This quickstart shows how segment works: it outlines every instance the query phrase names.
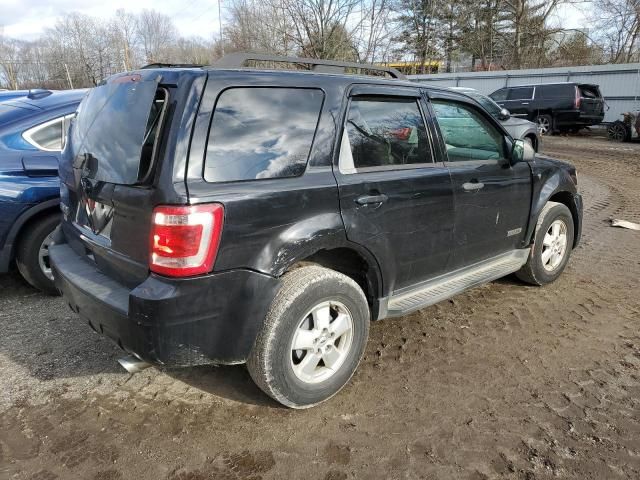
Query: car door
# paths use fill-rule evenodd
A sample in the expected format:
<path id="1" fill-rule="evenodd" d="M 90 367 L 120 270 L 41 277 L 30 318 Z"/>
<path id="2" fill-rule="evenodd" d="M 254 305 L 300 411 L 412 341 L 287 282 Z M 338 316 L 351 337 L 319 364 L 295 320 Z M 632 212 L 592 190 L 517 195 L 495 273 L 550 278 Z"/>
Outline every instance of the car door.
<path id="1" fill-rule="evenodd" d="M 454 193 L 454 238 L 452 246 L 454 252 L 453 267 L 460 268 L 518 248 L 522 241 L 529 216 L 532 180 L 529 164 L 522 162 L 511 165 L 510 160 L 512 140 L 490 115 L 474 103 L 453 94 L 441 94 L 431 97 L 430 104 L 436 118 L 442 145 L 446 152 L 446 164 L 450 171 Z"/>
<path id="2" fill-rule="evenodd" d="M 339 187 L 341 211 L 348 239 L 368 249 L 378 260 L 386 282 L 384 291 L 388 293 L 442 273 L 448 268 L 453 229 L 453 194 L 449 172 L 433 149 L 433 120 L 424 116 L 424 105 L 418 88 L 357 85 L 350 90 L 344 118 L 337 166 L 335 173 Z"/>
<path id="3" fill-rule="evenodd" d="M 499 105 L 509 110 L 512 116 L 521 117 L 527 117 L 531 109 L 531 103 L 533 99 L 534 87 L 528 87 L 512 87 L 508 88 L 506 99 L 504 100 L 496 101 Z"/>

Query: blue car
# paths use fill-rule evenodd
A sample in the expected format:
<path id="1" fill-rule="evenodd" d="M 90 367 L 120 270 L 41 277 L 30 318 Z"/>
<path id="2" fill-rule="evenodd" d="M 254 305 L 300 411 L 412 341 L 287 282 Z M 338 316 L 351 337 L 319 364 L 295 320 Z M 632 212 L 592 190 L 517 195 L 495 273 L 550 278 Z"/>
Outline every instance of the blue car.
<path id="1" fill-rule="evenodd" d="M 7 272 L 14 261 L 24 278 L 33 286 L 51 294 L 56 294 L 48 258 L 48 249 L 51 234 L 60 221 L 59 200 L 58 162 L 64 145 L 68 126 L 86 90 L 53 91 L 41 90 L 31 90 L 25 95 L 5 101 L 0 94 L 0 272 Z"/>

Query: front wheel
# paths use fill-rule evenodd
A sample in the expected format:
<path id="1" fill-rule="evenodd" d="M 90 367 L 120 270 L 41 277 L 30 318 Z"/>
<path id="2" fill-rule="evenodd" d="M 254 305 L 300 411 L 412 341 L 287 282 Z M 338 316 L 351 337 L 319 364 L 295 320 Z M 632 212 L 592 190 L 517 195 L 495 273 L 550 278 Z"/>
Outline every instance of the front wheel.
<path id="1" fill-rule="evenodd" d="M 630 140 L 631 134 L 627 126 L 624 122 L 618 120 L 612 123 L 607 129 L 607 133 L 609 140 L 617 142 L 624 142 Z"/>
<path id="2" fill-rule="evenodd" d="M 368 336 L 370 313 L 364 293 L 355 281 L 340 273 L 318 266 L 296 268 L 282 277 L 282 285 L 272 303 L 263 327 L 254 344 L 247 363 L 250 376 L 262 390 L 277 401 L 290 408 L 308 408 L 332 397 L 348 382 L 358 365 L 364 352 Z"/>
<path id="3" fill-rule="evenodd" d="M 536 227 L 534 242 L 527 263 L 516 274 L 521 280 L 534 285 L 544 285 L 555 281 L 561 274 L 566 266 L 572 250 L 574 237 L 574 227 L 573 220 L 570 210 L 563 204 L 555 202 L 548 202 L 540 213 Z"/>

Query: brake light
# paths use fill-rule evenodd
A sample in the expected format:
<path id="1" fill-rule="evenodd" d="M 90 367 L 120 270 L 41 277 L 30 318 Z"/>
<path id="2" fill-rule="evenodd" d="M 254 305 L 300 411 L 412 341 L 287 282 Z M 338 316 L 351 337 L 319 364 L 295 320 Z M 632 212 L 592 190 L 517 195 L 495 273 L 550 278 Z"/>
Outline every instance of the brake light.
<path id="1" fill-rule="evenodd" d="M 189 206 L 158 206 L 153 211 L 150 241 L 150 270 L 159 274 L 174 277 L 184 277 L 211 272 L 216 257 L 224 219 L 224 210 L 222 204 L 206 204 Z"/>
<path id="2" fill-rule="evenodd" d="M 575 89 L 575 96 L 574 105 L 575 109 L 579 109 L 581 105 L 581 97 L 580 88 L 576 86 Z"/>

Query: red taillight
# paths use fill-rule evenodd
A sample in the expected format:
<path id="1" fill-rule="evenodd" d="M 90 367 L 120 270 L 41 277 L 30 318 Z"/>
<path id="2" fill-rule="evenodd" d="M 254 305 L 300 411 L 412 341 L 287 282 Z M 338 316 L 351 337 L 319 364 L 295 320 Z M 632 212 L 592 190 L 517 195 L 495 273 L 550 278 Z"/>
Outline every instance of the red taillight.
<path id="1" fill-rule="evenodd" d="M 579 109 L 581 104 L 581 95 L 580 88 L 576 86 L 575 89 L 575 96 L 574 107 L 577 109 Z"/>
<path id="2" fill-rule="evenodd" d="M 223 224 L 224 214 L 223 206 L 219 204 L 207 204 L 190 206 L 158 206 L 153 210 L 150 244 L 150 270 L 159 274 L 175 277 L 184 277 L 211 272 L 217 252 Z"/>

